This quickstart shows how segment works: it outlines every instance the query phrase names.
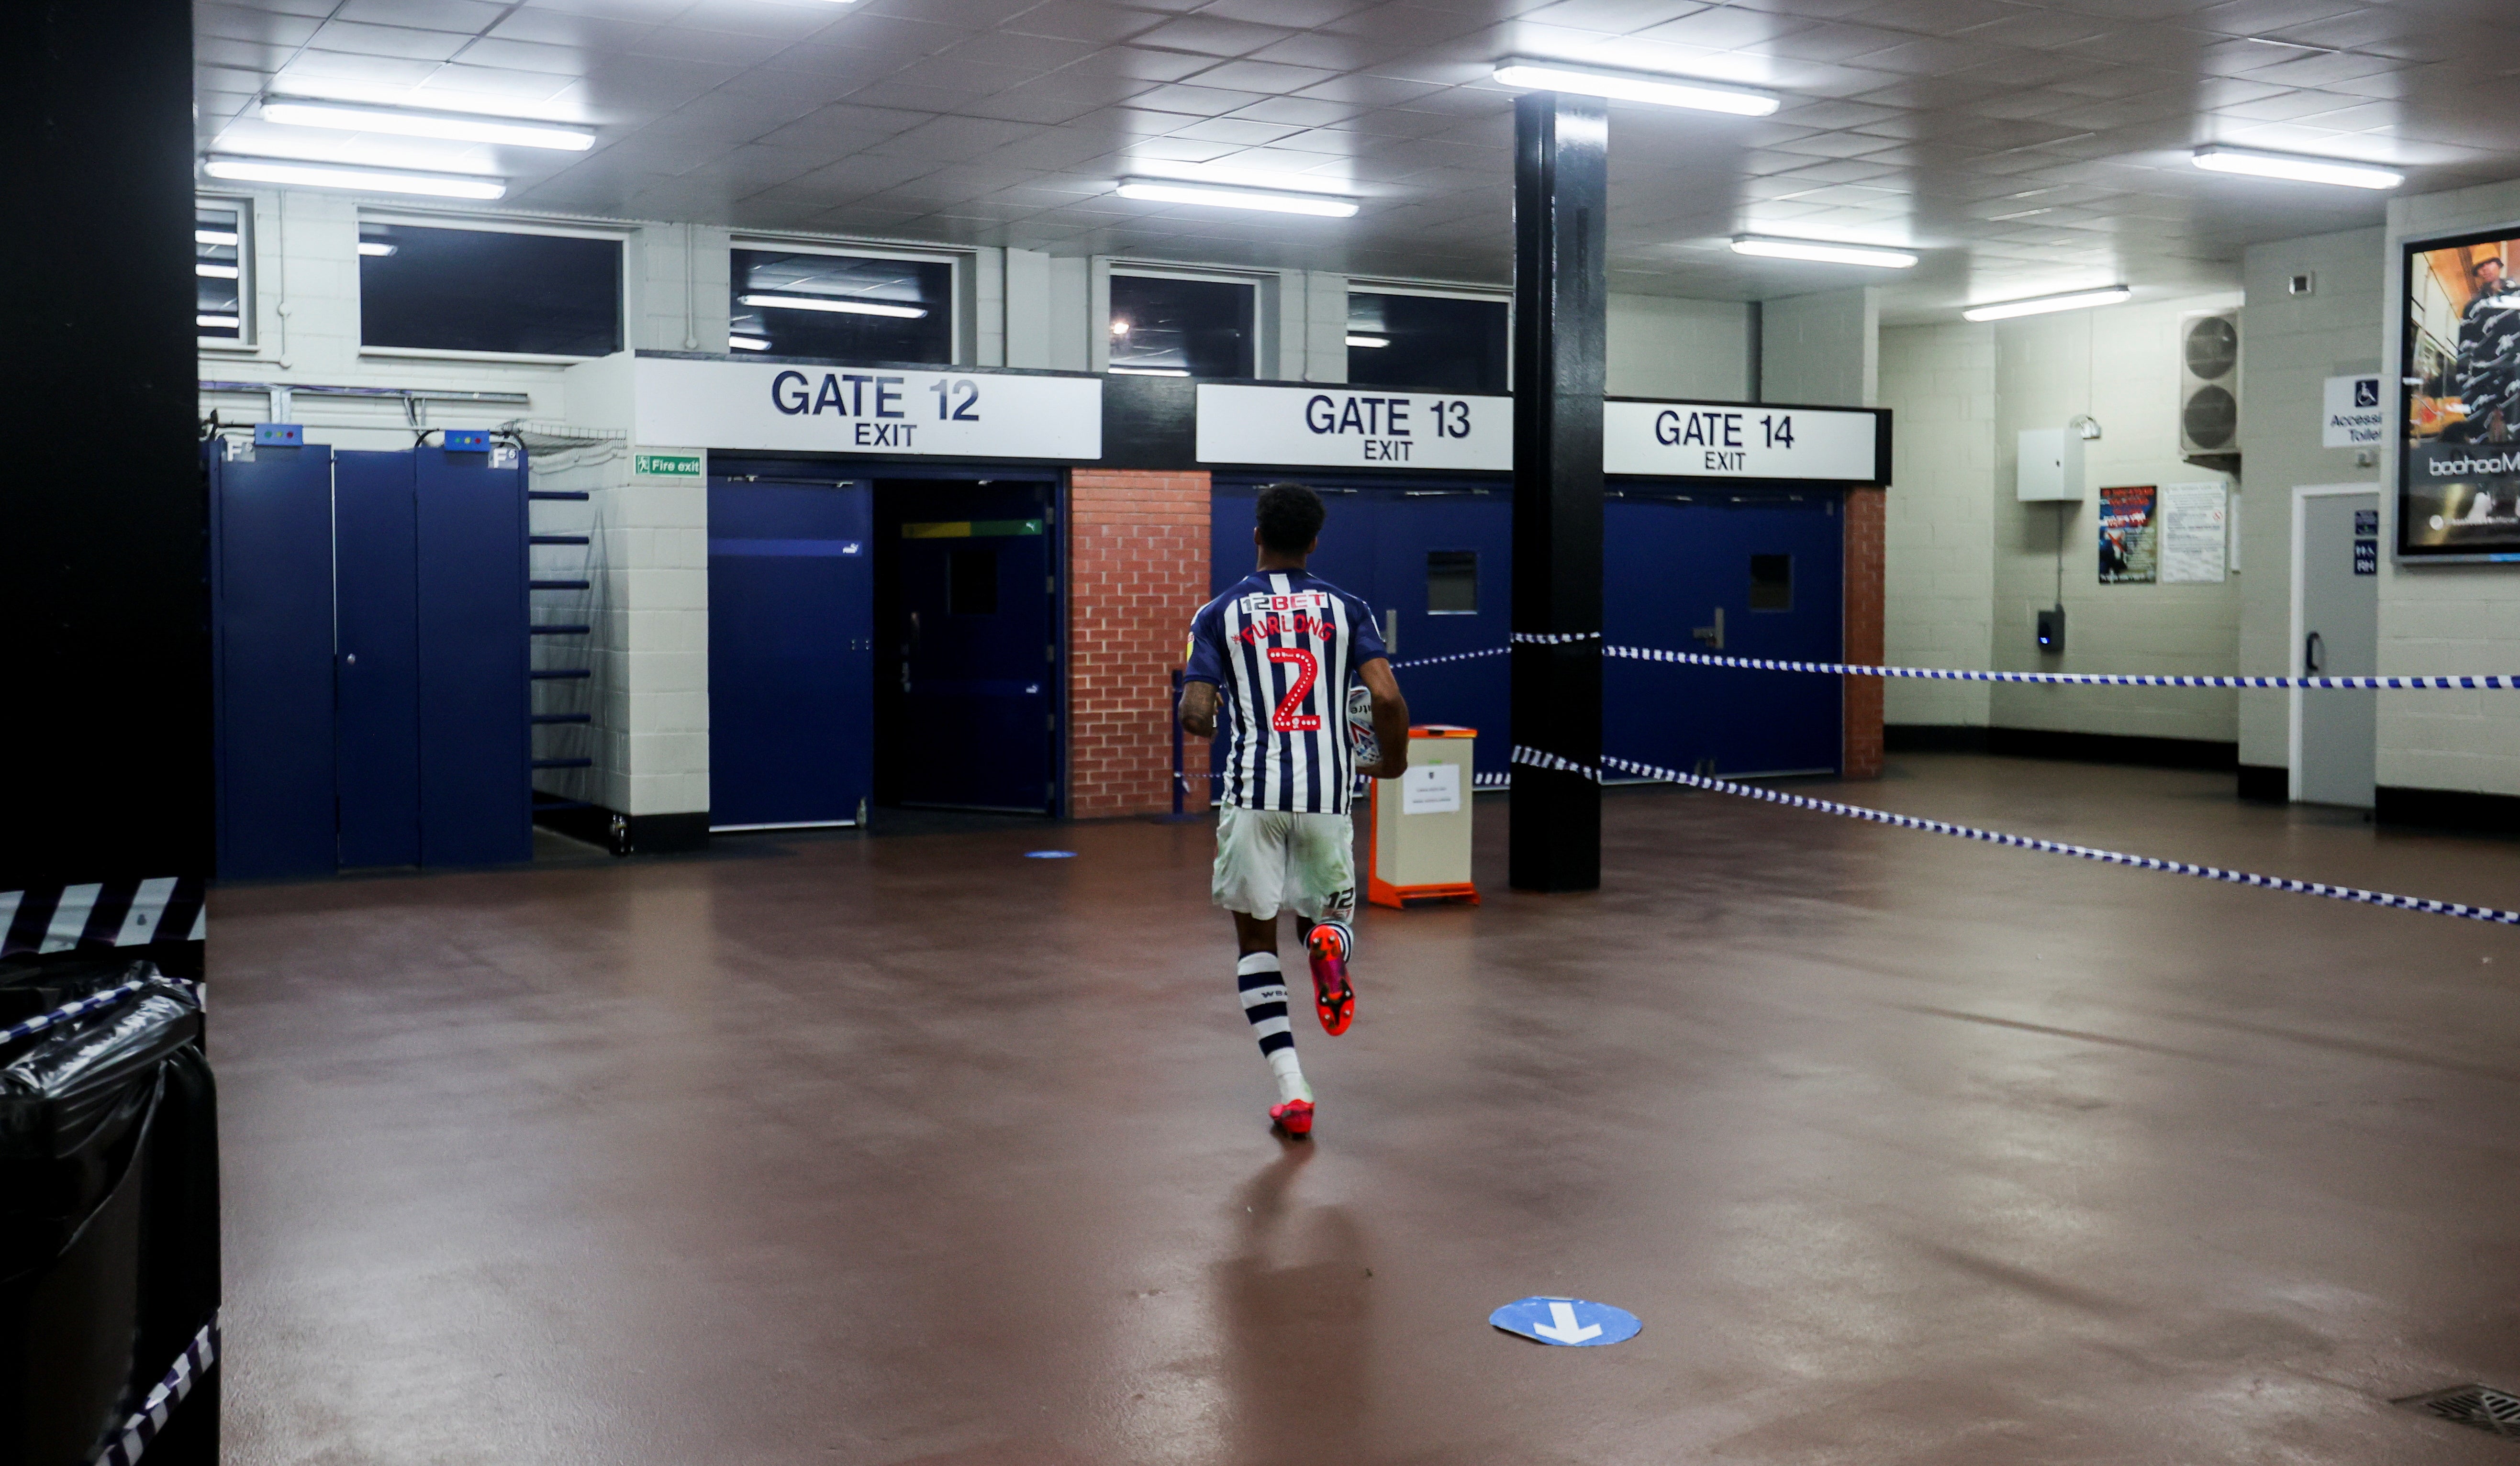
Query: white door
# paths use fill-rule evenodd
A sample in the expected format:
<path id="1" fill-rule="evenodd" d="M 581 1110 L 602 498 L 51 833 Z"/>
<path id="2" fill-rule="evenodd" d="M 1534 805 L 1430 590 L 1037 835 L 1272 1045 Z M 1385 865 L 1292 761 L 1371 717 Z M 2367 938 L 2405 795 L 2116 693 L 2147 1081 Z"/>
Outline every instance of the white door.
<path id="1" fill-rule="evenodd" d="M 2377 669 L 2377 566 L 2380 550 L 2378 497 L 2375 490 L 2297 490 L 2294 579 L 2296 605 L 2292 671 L 2297 675 L 2373 675 Z M 2377 694 L 2371 691 L 2294 690 L 2293 797 L 2298 801 L 2369 809 L 2374 803 Z"/>

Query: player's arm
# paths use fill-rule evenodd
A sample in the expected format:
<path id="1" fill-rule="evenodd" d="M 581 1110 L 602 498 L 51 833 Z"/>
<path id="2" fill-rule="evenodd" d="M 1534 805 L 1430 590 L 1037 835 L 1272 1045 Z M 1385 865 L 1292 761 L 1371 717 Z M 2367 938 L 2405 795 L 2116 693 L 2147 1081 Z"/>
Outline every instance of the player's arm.
<path id="1" fill-rule="evenodd" d="M 1383 756 L 1378 764 L 1363 768 L 1361 772 L 1375 778 L 1398 778 L 1408 768 L 1409 711 L 1387 659 L 1377 656 L 1357 667 L 1357 675 L 1372 694 L 1373 731 Z"/>
<path id="2" fill-rule="evenodd" d="M 1190 681 L 1185 684 L 1180 704 L 1180 722 L 1185 731 L 1198 738 L 1211 738 L 1216 734 L 1215 720 L 1219 695 L 1216 684 L 1202 681 Z"/>

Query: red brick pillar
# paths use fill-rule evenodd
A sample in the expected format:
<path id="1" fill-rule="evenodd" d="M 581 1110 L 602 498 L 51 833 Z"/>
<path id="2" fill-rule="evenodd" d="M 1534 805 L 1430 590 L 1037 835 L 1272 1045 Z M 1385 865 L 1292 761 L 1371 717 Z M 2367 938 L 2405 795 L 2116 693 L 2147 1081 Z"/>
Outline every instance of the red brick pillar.
<path id="1" fill-rule="evenodd" d="M 1845 501 L 1843 595 L 1844 599 L 1843 660 L 1855 664 L 1879 665 L 1884 657 L 1885 593 L 1884 533 L 1887 498 L 1882 487 L 1850 488 Z M 1873 677 L 1843 678 L 1843 776 L 1852 778 L 1876 778 L 1882 773 L 1884 680 Z"/>
<path id="2" fill-rule="evenodd" d="M 1210 479 L 1205 471 L 1077 469 L 1071 475 L 1068 525 L 1069 586 L 1069 814 L 1080 819 L 1167 812 L 1171 801 L 1170 673 L 1181 665 L 1191 619 L 1209 597 Z M 1206 771 L 1206 744 L 1191 738 L 1185 746 L 1186 769 L 1194 776 Z M 1207 808 L 1206 780 L 1192 777 L 1188 809 Z"/>

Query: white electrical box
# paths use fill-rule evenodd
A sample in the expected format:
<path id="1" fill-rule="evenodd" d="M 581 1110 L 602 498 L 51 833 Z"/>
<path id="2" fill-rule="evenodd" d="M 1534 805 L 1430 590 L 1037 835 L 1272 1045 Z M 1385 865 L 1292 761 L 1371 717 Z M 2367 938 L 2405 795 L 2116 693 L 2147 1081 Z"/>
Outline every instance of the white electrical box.
<path id="1" fill-rule="evenodd" d="M 2073 428 L 2024 429 L 2018 435 L 2016 498 L 2019 502 L 2081 501 L 2084 493 L 2084 438 Z"/>

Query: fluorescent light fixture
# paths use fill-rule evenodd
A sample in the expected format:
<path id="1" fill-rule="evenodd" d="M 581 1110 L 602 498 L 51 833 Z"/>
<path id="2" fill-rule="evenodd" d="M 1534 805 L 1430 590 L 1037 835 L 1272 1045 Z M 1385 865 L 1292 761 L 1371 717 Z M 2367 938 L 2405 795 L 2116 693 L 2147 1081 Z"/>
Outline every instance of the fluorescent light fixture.
<path id="1" fill-rule="evenodd" d="M 1741 236 L 1733 239 L 1730 247 L 1735 252 L 1747 255 L 1900 269 L 1913 267 L 1919 259 L 1915 254 L 1901 250 L 1822 242 L 1752 236 Z"/>
<path id="2" fill-rule="evenodd" d="M 590 150 L 596 138 L 592 129 L 528 119 L 459 112 L 422 111 L 309 99 L 272 98 L 262 102 L 261 117 L 276 124 L 573 151 Z"/>
<path id="3" fill-rule="evenodd" d="M 1129 176 L 1136 178 L 1303 195 L 1325 195 L 1343 199 L 1354 186 L 1349 180 L 1273 170 L 1241 168 L 1212 163 L 1191 163 L 1159 158 L 1133 159 Z"/>
<path id="4" fill-rule="evenodd" d="M 1189 371 L 1181 369 L 1111 366 L 1107 370 L 1110 375 L 1129 375 L 1153 377 L 1186 378 L 1192 375 Z"/>
<path id="5" fill-rule="evenodd" d="M 2212 171 L 2375 190 L 2395 189 L 2406 180 L 2401 172 L 2380 166 L 2330 159 L 2231 149 L 2217 145 L 2198 148 L 2190 157 L 2195 166 Z"/>
<path id="6" fill-rule="evenodd" d="M 204 263 L 196 263 L 196 274 L 198 278 L 234 280 L 240 278 L 239 266 Z"/>
<path id="7" fill-rule="evenodd" d="M 1498 63 L 1493 73 L 1497 82 L 1519 90 L 1571 92 L 1618 100 L 1649 103 L 1747 116 L 1765 116 L 1777 111 L 1780 104 L 1776 96 L 1683 78 L 1598 69 L 1526 59 L 1510 59 Z"/>
<path id="8" fill-rule="evenodd" d="M 196 245 L 223 246 L 233 247 L 239 244 L 239 236 L 232 232 L 205 230 L 195 230 Z"/>
<path id="9" fill-rule="evenodd" d="M 214 157 L 203 162 L 206 175 L 224 180 L 257 182 L 478 200 L 497 200 L 507 193 L 505 180 L 484 176 L 423 173 L 269 158 Z"/>
<path id="10" fill-rule="evenodd" d="M 771 343 L 764 338 L 737 335 L 730 335 L 730 349 L 751 351 L 767 351 Z"/>
<path id="11" fill-rule="evenodd" d="M 1382 348 L 1389 346 L 1389 339 L 1383 336 L 1357 334 L 1347 334 L 1345 338 L 1345 345 L 1354 348 Z"/>
<path id="12" fill-rule="evenodd" d="M 1271 191 L 1133 177 L 1122 180 L 1117 191 L 1122 197 L 1144 200 L 1198 204 L 1338 218 L 1353 217 L 1360 209 L 1355 201 L 1333 196 Z"/>
<path id="13" fill-rule="evenodd" d="M 923 319 L 928 313 L 925 308 L 889 304 L 866 300 L 782 294 L 747 294 L 739 297 L 739 304 L 755 307 L 789 309 L 905 319 Z"/>
<path id="14" fill-rule="evenodd" d="M 202 314 L 197 316 L 197 329 L 237 329 L 240 325 L 240 317 L 233 315 L 222 315 Z"/>
<path id="15" fill-rule="evenodd" d="M 398 246 L 391 244 L 367 241 L 361 241 L 357 246 L 357 253 L 364 257 L 390 257 L 396 253 Z"/>
<path id="16" fill-rule="evenodd" d="M 1987 304 L 1962 310 L 1963 318 L 1972 322 L 1992 321 L 2029 315 L 2115 304 L 2131 297 L 2131 289 L 2121 285 L 2101 289 Z"/>

